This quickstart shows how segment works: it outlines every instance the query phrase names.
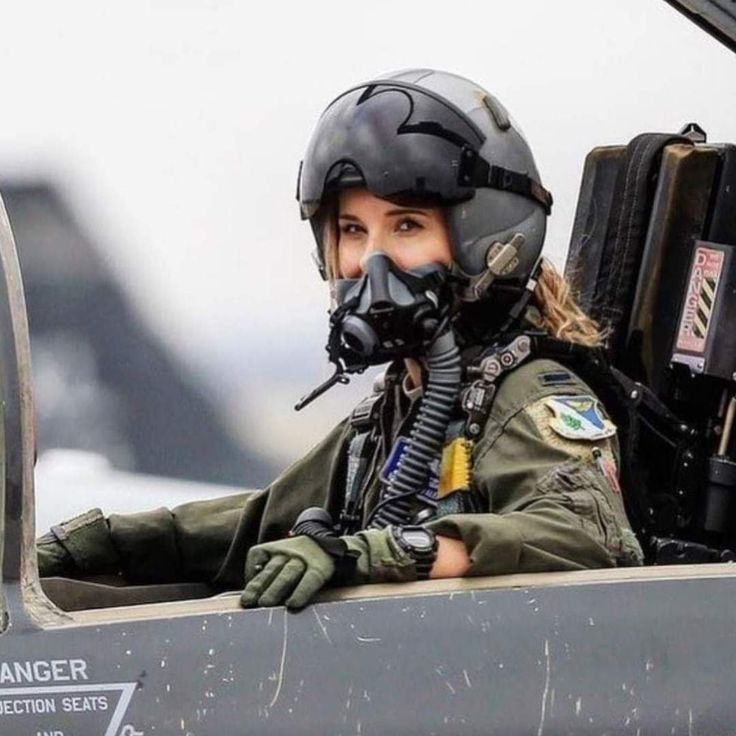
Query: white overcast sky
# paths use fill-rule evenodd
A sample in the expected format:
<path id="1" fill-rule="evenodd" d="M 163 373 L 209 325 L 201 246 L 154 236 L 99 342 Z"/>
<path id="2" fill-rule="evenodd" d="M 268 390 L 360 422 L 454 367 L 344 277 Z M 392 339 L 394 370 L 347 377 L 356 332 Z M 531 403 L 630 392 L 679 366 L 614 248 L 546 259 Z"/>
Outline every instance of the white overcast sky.
<path id="1" fill-rule="evenodd" d="M 136 303 L 154 329 L 195 365 L 228 353 L 234 344 L 253 346 L 250 370 L 258 370 L 258 360 L 287 354 L 293 344 L 310 342 L 321 356 L 326 330 L 326 295 L 308 256 L 312 246 L 309 228 L 299 220 L 294 197 L 297 166 L 315 121 L 326 104 L 345 87 L 385 71 L 417 66 L 447 69 L 472 78 L 499 96 L 522 126 L 534 150 L 543 180 L 557 200 L 549 227 L 548 251 L 559 263 L 564 259 L 584 156 L 595 145 L 622 142 L 645 130 L 677 130 L 685 121 L 698 120 L 715 140 L 736 141 L 736 57 L 659 0 L 494 0 L 453 2 L 429 0 L 346 2 L 141 1 L 111 2 L 87 1 L 45 2 L 0 1 L 2 100 L 0 119 L 0 174 L 3 178 L 49 176 L 64 188 L 82 221 L 90 227 Z"/>

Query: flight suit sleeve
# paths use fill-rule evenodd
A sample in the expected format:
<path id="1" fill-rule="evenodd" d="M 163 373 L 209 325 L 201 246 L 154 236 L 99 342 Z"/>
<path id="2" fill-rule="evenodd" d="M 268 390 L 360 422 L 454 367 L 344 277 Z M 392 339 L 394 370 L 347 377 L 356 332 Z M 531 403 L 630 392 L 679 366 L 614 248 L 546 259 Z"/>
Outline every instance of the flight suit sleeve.
<path id="1" fill-rule="evenodd" d="M 170 510 L 165 508 L 131 514 L 112 514 L 106 519 L 100 509 L 94 509 L 55 526 L 36 542 L 40 577 L 112 574 L 123 574 L 128 582 L 146 583 L 210 579 L 219 568 L 244 509 L 264 505 L 264 491 L 228 495 L 215 499 L 185 504 Z"/>
<path id="2" fill-rule="evenodd" d="M 285 471 L 265 490 L 231 495 L 215 499 L 188 503 L 172 509 L 163 508 L 132 514 L 112 514 L 106 519 L 98 508 L 54 527 L 36 542 L 41 577 L 106 574 L 122 574 L 129 583 L 157 583 L 191 581 L 206 581 L 222 587 L 236 587 L 242 583 L 245 557 L 250 546 L 256 543 L 285 536 L 299 512 L 310 505 L 324 505 L 328 499 L 330 488 L 350 428 L 347 419 L 338 425 L 308 454 Z"/>
<path id="3" fill-rule="evenodd" d="M 120 557 L 123 574 L 128 581 L 141 584 L 158 582 L 201 581 L 211 582 L 221 566 L 241 517 L 245 514 L 260 517 L 268 495 L 267 489 L 244 494 L 238 494 L 210 500 L 191 502 L 170 510 L 163 508 L 152 511 L 126 515 L 110 514 L 108 521 L 111 539 Z"/>
<path id="4" fill-rule="evenodd" d="M 473 468 L 473 490 L 484 499 L 488 513 L 451 515 L 432 522 L 431 526 L 436 533 L 464 540 L 471 559 L 470 575 L 481 575 L 579 569 L 642 564 L 643 554 L 627 520 L 617 476 L 618 449 L 615 436 L 585 439 L 583 430 L 560 435 L 560 419 L 550 407 L 550 399 L 580 400 L 579 406 L 592 406 L 607 423 L 607 417 L 589 388 L 576 376 L 552 361 L 538 360 L 519 369 L 502 384 L 482 438 L 475 449 Z M 574 412 L 567 419 L 574 424 Z M 557 376 L 558 385 L 549 376 Z"/>

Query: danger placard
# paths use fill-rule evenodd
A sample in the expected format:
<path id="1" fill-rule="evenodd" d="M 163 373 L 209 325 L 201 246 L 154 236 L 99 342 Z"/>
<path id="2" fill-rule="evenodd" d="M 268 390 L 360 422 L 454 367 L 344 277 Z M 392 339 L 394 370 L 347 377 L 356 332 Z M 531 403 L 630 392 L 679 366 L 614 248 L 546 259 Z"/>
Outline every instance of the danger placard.
<path id="1" fill-rule="evenodd" d="M 96 683 L 90 678 L 88 662 L 81 658 L 17 661 L 0 661 L 0 734 L 25 734 L 35 736 L 146 736 L 129 724 L 122 724 L 137 686 L 136 682 Z"/>
<path id="2" fill-rule="evenodd" d="M 705 350 L 706 342 L 712 318 L 725 257 L 723 251 L 702 246 L 697 246 L 690 274 L 687 294 L 680 323 L 676 346 L 678 350 L 702 354 Z"/>

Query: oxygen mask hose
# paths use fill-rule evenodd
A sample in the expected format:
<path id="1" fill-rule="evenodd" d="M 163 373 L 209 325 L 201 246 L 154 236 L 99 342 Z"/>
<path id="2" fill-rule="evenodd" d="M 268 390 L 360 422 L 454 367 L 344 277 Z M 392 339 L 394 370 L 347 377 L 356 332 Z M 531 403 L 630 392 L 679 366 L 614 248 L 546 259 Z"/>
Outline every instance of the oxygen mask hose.
<path id="1" fill-rule="evenodd" d="M 430 344 L 425 354 L 428 380 L 417 416 L 411 430 L 409 440 L 396 468 L 383 492 L 381 501 L 372 512 L 367 528 L 379 529 L 391 525 L 406 525 L 418 522 L 416 496 L 426 490 L 431 472 L 432 464 L 439 461 L 453 410 L 459 391 L 462 375 L 461 359 L 452 328 L 446 330 Z"/>

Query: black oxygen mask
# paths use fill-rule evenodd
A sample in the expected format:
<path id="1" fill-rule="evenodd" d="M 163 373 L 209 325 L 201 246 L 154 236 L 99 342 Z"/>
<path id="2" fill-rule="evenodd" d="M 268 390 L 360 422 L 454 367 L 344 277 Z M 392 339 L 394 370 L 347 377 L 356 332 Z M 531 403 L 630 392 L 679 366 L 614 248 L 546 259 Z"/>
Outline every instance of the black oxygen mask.
<path id="1" fill-rule="evenodd" d="M 366 262 L 364 274 L 358 279 L 340 279 L 335 284 L 335 306 L 330 315 L 330 332 L 326 348 L 330 360 L 336 367 L 334 375 L 304 398 L 295 407 L 299 410 L 337 383 L 348 383 L 348 373 L 360 373 L 370 366 L 385 363 L 398 358 L 423 357 L 438 336 L 449 329 L 448 317 L 451 301 L 448 280 L 449 270 L 441 264 L 431 263 L 406 271 L 397 266 L 388 255 L 380 251 L 371 255 Z"/>
<path id="2" fill-rule="evenodd" d="M 348 371 L 353 367 L 360 369 L 399 358 L 421 356 L 435 337 L 446 315 L 448 302 L 443 293 L 448 273 L 443 265 L 432 263 L 407 271 L 400 268 L 384 253 L 379 251 L 368 257 L 362 278 L 353 280 L 339 280 L 336 284 L 336 306 L 330 317 L 331 332 L 328 347 L 331 359 L 340 359 Z"/>

